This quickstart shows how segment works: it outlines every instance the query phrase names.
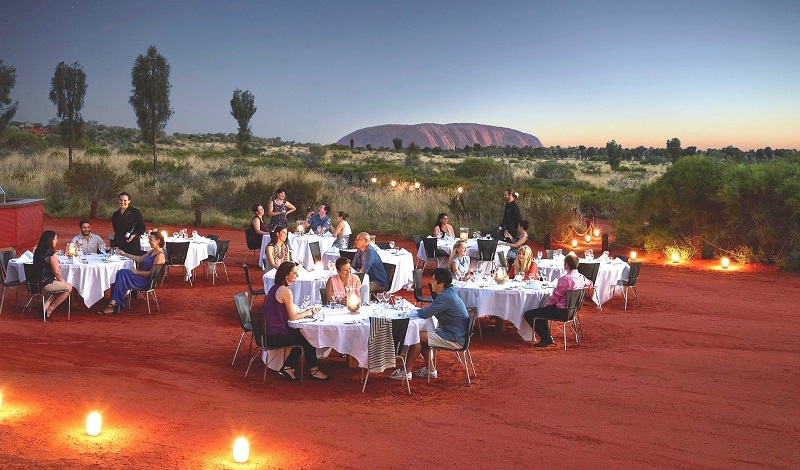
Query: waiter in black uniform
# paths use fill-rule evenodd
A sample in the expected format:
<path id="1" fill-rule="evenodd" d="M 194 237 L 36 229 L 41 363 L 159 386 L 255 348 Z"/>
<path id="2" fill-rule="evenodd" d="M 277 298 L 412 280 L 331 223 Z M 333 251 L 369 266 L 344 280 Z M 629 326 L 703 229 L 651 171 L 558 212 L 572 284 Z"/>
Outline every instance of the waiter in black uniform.
<path id="1" fill-rule="evenodd" d="M 145 222 L 139 210 L 130 205 L 131 198 L 127 192 L 121 192 L 118 200 L 120 208 L 112 214 L 112 225 L 114 232 L 114 239 L 111 246 L 117 247 L 127 253 L 137 255 L 142 254 L 139 238 L 146 230 Z"/>
<path id="2" fill-rule="evenodd" d="M 497 239 L 504 240 L 504 233 L 507 229 L 512 234 L 517 234 L 517 229 L 522 220 L 519 208 L 516 202 L 518 195 L 514 190 L 509 188 L 504 192 L 503 197 L 505 201 L 503 216 L 498 229 Z"/>

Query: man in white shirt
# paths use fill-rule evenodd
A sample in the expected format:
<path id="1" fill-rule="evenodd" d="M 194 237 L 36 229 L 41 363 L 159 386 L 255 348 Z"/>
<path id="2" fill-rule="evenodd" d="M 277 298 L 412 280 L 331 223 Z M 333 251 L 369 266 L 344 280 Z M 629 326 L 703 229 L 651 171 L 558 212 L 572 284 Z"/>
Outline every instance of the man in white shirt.
<path id="1" fill-rule="evenodd" d="M 105 244 L 104 240 L 98 235 L 91 233 L 91 226 L 88 220 L 83 219 L 79 223 L 81 233 L 75 236 L 72 240 L 73 243 L 80 244 L 80 250 L 86 254 L 91 254 L 98 253 L 101 245 Z"/>

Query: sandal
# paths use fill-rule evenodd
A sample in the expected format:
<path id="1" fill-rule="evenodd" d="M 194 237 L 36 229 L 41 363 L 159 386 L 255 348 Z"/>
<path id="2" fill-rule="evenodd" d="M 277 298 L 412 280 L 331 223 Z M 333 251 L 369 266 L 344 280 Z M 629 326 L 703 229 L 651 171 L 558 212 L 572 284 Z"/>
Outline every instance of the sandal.
<path id="1" fill-rule="evenodd" d="M 316 374 L 322 374 L 318 367 L 314 369 L 310 369 L 310 378 L 311 380 L 320 381 L 327 381 L 331 380 L 331 376 L 320 377 Z"/>
<path id="2" fill-rule="evenodd" d="M 287 380 L 293 382 L 297 380 L 295 376 L 294 375 L 294 368 L 286 366 L 284 366 L 280 371 L 279 369 L 278 373 Z"/>
<path id="3" fill-rule="evenodd" d="M 108 304 L 108 306 L 104 309 L 97 312 L 100 315 L 106 315 L 115 314 L 119 312 L 119 304 Z"/>

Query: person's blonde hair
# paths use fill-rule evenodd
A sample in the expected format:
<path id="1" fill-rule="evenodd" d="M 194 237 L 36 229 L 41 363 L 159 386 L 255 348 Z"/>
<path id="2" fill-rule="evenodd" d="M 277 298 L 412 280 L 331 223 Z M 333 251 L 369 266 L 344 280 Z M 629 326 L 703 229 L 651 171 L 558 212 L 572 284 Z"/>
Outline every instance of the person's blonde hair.
<path id="1" fill-rule="evenodd" d="M 531 248 L 527 245 L 523 245 L 517 250 L 517 254 L 514 263 L 514 269 L 516 274 L 523 274 L 527 273 L 530 267 L 533 262 L 533 257 Z"/>
<path id="2" fill-rule="evenodd" d="M 457 250 L 461 245 L 465 245 L 466 247 L 466 242 L 460 239 L 458 240 L 457 240 L 453 246 L 448 263 L 448 266 L 451 265 L 454 259 L 457 255 Z"/>

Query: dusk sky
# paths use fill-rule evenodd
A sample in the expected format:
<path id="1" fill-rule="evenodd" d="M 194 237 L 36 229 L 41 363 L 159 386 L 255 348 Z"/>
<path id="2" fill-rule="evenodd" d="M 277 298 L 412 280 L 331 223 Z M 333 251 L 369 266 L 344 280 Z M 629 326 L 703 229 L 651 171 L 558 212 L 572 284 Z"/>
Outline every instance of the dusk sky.
<path id="1" fill-rule="evenodd" d="M 17 83 L 10 96 L 20 102 L 15 121 L 47 122 L 56 112 L 47 95 L 57 62 L 81 62 L 89 83 L 82 117 L 105 124 L 136 127 L 129 99 L 131 88 L 130 74 L 135 58 L 154 44 L 171 65 L 171 105 L 175 112 L 166 129 L 168 133 L 236 132 L 229 104 L 234 88 L 253 92 L 258 109 L 251 122 L 254 135 L 328 144 L 359 128 L 384 124 L 473 122 L 513 128 L 537 136 L 544 145 L 604 146 L 612 138 L 625 147 L 664 146 L 668 138 L 678 137 L 685 147 L 800 148 L 800 1 L 537 1 L 210 1 L 30 1 L 4 2 L 0 16 L 0 59 L 17 69 Z"/>

